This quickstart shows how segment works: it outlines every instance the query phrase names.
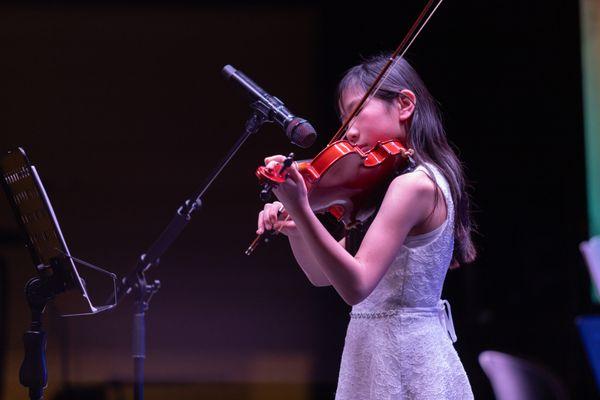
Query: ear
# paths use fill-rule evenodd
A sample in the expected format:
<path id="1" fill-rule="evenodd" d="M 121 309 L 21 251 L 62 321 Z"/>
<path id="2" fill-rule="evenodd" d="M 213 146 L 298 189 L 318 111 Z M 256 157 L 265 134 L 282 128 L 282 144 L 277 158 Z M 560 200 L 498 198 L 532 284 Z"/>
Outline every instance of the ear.
<path id="1" fill-rule="evenodd" d="M 397 99 L 397 104 L 399 112 L 399 118 L 400 122 L 404 122 L 410 119 L 413 114 L 415 110 L 416 102 L 416 98 L 415 94 L 411 91 L 407 89 L 404 89 L 399 92 Z"/>

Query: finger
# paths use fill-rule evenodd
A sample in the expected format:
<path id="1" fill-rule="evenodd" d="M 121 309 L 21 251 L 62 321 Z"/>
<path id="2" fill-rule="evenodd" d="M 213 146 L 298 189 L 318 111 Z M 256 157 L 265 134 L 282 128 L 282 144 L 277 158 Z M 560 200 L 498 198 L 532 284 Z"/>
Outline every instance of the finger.
<path id="1" fill-rule="evenodd" d="M 264 160 L 265 165 L 272 161 L 279 163 L 283 162 L 284 161 L 286 157 L 282 155 L 273 155 L 275 156 L 266 157 Z"/>
<path id="2" fill-rule="evenodd" d="M 286 235 L 290 234 L 291 233 L 296 229 L 296 225 L 293 221 L 289 220 L 287 221 L 278 221 L 274 228 L 278 231 Z"/>
<path id="3" fill-rule="evenodd" d="M 285 226 L 286 229 L 295 228 L 296 228 L 296 226 L 295 222 L 290 219 L 286 221 L 281 221 L 280 223 Z"/>
<path id="4" fill-rule="evenodd" d="M 266 164 L 266 168 L 269 170 L 270 170 L 274 169 L 277 165 L 281 164 L 279 162 L 275 161 L 270 161 Z"/>
<path id="5" fill-rule="evenodd" d="M 276 201 L 272 203 L 274 208 L 276 211 L 276 220 L 280 220 L 284 219 L 287 215 L 287 213 L 282 203 L 278 201 Z"/>
<path id="6" fill-rule="evenodd" d="M 264 230 L 271 230 L 272 228 L 272 224 L 270 220 L 270 216 L 272 205 L 268 203 L 268 204 L 265 205 L 263 215 L 263 224 Z"/>
<path id="7" fill-rule="evenodd" d="M 277 221 L 276 226 L 275 224 L 274 228 L 279 231 L 283 231 L 286 235 L 297 228 L 295 222 L 290 219 L 286 219 L 288 220 L 283 220 Z"/>
<path id="8" fill-rule="evenodd" d="M 267 204 L 269 205 L 265 205 L 265 213 L 264 220 L 265 218 L 265 223 L 271 227 L 271 230 L 277 220 L 277 208 L 276 206 L 272 204 Z"/>
<path id="9" fill-rule="evenodd" d="M 278 201 L 273 203 L 273 207 L 272 207 L 275 217 L 278 218 L 280 217 L 284 209 L 284 207 L 282 203 Z"/>
<path id="10" fill-rule="evenodd" d="M 262 234 L 264 231 L 264 226 L 263 219 L 264 211 L 260 211 L 258 215 L 258 225 L 256 233 L 258 234 Z"/>

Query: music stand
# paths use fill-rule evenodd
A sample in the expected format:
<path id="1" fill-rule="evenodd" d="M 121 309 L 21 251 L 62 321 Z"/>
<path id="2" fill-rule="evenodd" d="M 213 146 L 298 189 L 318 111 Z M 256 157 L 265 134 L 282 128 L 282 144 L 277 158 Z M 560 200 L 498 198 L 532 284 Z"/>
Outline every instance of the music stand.
<path id="1" fill-rule="evenodd" d="M 35 167 L 30 162 L 23 148 L 17 148 L 4 156 L 0 162 L 1 183 L 19 225 L 23 238 L 32 258 L 37 275 L 29 280 L 25 287 L 25 292 L 31 312 L 31 327 L 24 335 L 25 355 L 19 374 L 21 384 L 29 388 L 30 399 L 43 399 L 43 390 L 47 384 L 47 375 L 45 355 L 46 339 L 45 333 L 42 329 L 42 315 L 47 303 L 56 298 L 61 316 L 85 315 L 98 313 L 114 307 L 116 303 L 98 307 L 93 305 L 84 282 L 75 265 L 75 261 L 110 276 L 113 281 L 113 287 L 116 291 L 116 276 L 100 268 L 72 257 L 60 228 L 54 211 Z"/>

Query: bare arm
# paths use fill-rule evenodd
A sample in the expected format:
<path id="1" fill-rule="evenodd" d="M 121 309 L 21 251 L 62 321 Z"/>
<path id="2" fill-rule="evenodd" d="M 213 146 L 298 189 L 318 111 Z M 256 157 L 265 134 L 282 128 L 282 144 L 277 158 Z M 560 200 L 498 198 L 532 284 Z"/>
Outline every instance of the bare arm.
<path id="1" fill-rule="evenodd" d="M 321 267 L 304 240 L 301 235 L 293 235 L 289 237 L 290 245 L 295 258 L 299 265 L 306 275 L 309 280 L 313 285 L 318 287 L 327 286 L 331 286 L 331 283 L 323 271 Z M 338 242 L 343 248 L 345 244 L 345 238 L 343 238 Z"/>
<path id="2" fill-rule="evenodd" d="M 343 299 L 350 305 L 357 304 L 367 297 L 378 284 L 401 247 L 408 233 L 414 226 L 427 217 L 434 188 L 432 183 L 418 174 L 405 174 L 394 179 L 387 192 L 377 216 L 371 225 L 355 257 L 349 254 L 327 231 L 310 209 L 307 199 L 304 195 L 303 181 L 296 169 L 289 174 L 294 182 L 280 185 L 274 192 L 283 202 L 294 220 L 298 230 L 310 252 L 325 275 Z"/>
<path id="3" fill-rule="evenodd" d="M 285 218 L 287 214 L 284 210 L 280 215 L 280 210 L 283 205 L 279 202 L 275 202 L 270 204 L 266 204 L 263 210 L 259 213 L 257 234 L 261 234 L 267 229 L 279 230 L 288 237 L 293 254 L 298 264 L 313 285 L 319 287 L 332 285 L 322 271 L 322 269 L 299 233 L 294 222 L 289 218 Z M 343 247 L 345 242 L 343 238 L 339 243 Z"/>

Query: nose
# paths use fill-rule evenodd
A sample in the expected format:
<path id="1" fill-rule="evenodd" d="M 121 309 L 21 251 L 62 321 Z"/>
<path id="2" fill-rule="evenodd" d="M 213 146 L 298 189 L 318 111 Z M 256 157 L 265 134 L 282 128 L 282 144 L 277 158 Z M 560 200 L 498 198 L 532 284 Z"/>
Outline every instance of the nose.
<path id="1" fill-rule="evenodd" d="M 349 142 L 354 145 L 358 142 L 359 135 L 359 131 L 355 126 L 354 124 L 347 129 L 346 133 L 346 137 Z"/>

